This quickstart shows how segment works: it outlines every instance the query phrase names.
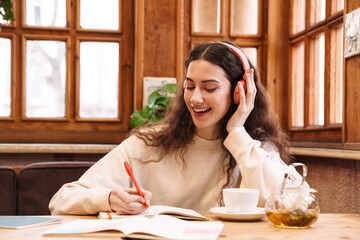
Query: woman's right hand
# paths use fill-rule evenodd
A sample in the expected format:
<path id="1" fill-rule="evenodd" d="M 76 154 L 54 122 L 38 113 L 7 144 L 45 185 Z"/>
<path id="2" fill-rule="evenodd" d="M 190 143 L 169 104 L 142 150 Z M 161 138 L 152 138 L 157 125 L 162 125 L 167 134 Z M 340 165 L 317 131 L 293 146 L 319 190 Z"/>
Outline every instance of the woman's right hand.
<path id="1" fill-rule="evenodd" d="M 227 132 L 229 133 L 236 128 L 243 126 L 248 117 L 253 109 L 255 104 L 255 99 L 257 91 L 256 86 L 254 79 L 254 69 L 250 69 L 244 76 L 246 83 L 246 94 L 240 82 L 238 82 L 240 88 L 240 86 L 241 86 L 239 94 L 240 102 L 237 109 L 230 119 L 229 120 L 226 126 Z"/>
<path id="2" fill-rule="evenodd" d="M 131 188 L 127 188 L 117 187 L 119 188 L 115 188 L 110 192 L 109 197 L 109 204 L 112 211 L 118 214 L 137 214 L 143 212 L 145 209 L 144 203 L 146 202 L 149 206 L 150 204 L 150 200 L 152 197 L 152 193 L 148 191 L 141 189 L 142 194 L 143 192 L 144 198 L 140 197 L 135 187 Z"/>

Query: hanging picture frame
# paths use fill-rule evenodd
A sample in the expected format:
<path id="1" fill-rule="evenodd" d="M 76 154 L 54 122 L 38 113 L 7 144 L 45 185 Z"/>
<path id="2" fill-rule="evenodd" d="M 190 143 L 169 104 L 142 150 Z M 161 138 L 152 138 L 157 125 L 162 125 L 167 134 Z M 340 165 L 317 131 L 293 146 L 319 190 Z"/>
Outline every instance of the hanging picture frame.
<path id="1" fill-rule="evenodd" d="M 345 15 L 345 29 L 344 48 L 344 57 L 347 58 L 354 56 L 360 53 L 360 8 L 359 8 Z"/>

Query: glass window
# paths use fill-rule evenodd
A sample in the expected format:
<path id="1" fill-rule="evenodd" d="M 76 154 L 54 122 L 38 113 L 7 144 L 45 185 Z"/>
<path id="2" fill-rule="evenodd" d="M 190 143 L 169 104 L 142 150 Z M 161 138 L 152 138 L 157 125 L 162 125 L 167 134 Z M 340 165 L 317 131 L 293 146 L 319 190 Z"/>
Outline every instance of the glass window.
<path id="1" fill-rule="evenodd" d="M 326 7 L 326 0 L 311 0 L 310 19 L 310 25 L 312 25 L 325 19 Z"/>
<path id="2" fill-rule="evenodd" d="M 221 0 L 193 0 L 192 3 L 192 29 L 194 33 L 211 33 L 215 34 L 220 33 L 221 15 L 221 5 L 220 7 Z"/>
<path id="3" fill-rule="evenodd" d="M 26 24 L 30 26 L 55 27 L 66 27 L 66 0 L 26 0 Z"/>
<path id="4" fill-rule="evenodd" d="M 344 0 L 331 0 L 331 14 L 333 14 L 344 9 Z"/>
<path id="5" fill-rule="evenodd" d="M 342 24 L 336 28 L 331 29 L 330 64 L 330 124 L 342 123 L 342 100 L 343 70 L 343 29 Z"/>
<path id="6" fill-rule="evenodd" d="M 118 91 L 119 69 L 119 43 L 103 42 L 81 42 L 80 47 L 80 103 L 79 116 L 82 118 L 118 118 Z"/>
<path id="7" fill-rule="evenodd" d="M 291 47 L 291 62 L 292 60 L 291 69 L 291 77 L 292 81 L 291 86 L 291 127 L 299 127 L 304 126 L 304 41 L 298 44 Z"/>
<path id="8" fill-rule="evenodd" d="M 11 40 L 6 38 L 0 38 L 0 93 L 0 117 L 6 117 L 10 116 L 11 112 Z"/>
<path id="9" fill-rule="evenodd" d="M 310 54 L 309 71 L 309 125 L 324 125 L 324 88 L 325 86 L 324 81 L 325 71 L 324 73 L 325 51 L 325 43 L 324 32 L 310 39 L 309 51 L 314 54 Z"/>
<path id="10" fill-rule="evenodd" d="M 254 35 L 258 34 L 258 9 L 259 1 L 251 0 L 253 1 L 243 0 L 232 0 L 230 10 L 231 18 L 230 22 L 231 28 L 231 35 Z"/>
<path id="11" fill-rule="evenodd" d="M 98 29 L 115 30 L 119 30 L 119 0 L 105 0 L 101 1 L 95 0 L 80 0 L 80 27 L 84 29 Z"/>
<path id="12" fill-rule="evenodd" d="M 305 15 L 306 1 L 304 0 L 292 0 L 292 10 L 291 8 L 292 15 L 291 24 L 292 22 L 291 29 L 292 34 L 299 32 L 305 29 Z"/>
<path id="13" fill-rule="evenodd" d="M 247 57 L 250 62 L 256 67 L 257 65 L 257 48 L 249 47 L 243 47 L 241 48 L 244 53 Z"/>
<path id="14" fill-rule="evenodd" d="M 291 79 L 290 97 L 291 120 L 289 125 L 295 127 L 290 130 L 290 139 L 296 142 L 296 146 L 309 146 L 310 141 L 315 146 L 323 147 L 321 144 L 325 142 L 330 142 L 336 144 L 342 144 L 344 115 L 343 89 L 344 81 L 343 76 L 344 68 L 343 66 L 345 49 L 343 42 L 343 19 L 345 16 L 343 10 L 344 0 L 292 0 L 291 11 L 296 12 L 297 4 L 307 4 L 306 9 L 306 14 L 304 13 L 304 22 L 299 23 L 293 20 L 292 25 L 292 29 L 297 29 L 299 25 L 304 26 L 304 30 L 289 36 L 290 50 L 293 55 L 289 65 L 291 70 L 289 76 Z M 295 49 L 300 41 L 303 45 L 305 56 L 302 57 L 303 68 L 298 69 L 298 62 L 293 58 L 297 57 Z M 298 79 L 303 79 L 301 84 L 297 85 Z M 296 14 L 290 13 L 291 20 Z M 298 116 L 302 116 L 303 119 L 301 123 Z M 302 96 L 300 98 L 298 92 L 301 92 Z"/>
<path id="15" fill-rule="evenodd" d="M 26 40 L 26 105 L 25 112 L 26 117 L 65 117 L 65 98 L 66 68 L 65 64 L 66 48 L 66 43 L 62 41 L 34 40 Z"/>
<path id="16" fill-rule="evenodd" d="M 0 13 L 0 24 L 3 25 L 7 25 L 11 23 L 11 21 L 4 20 L 2 15 Z"/>

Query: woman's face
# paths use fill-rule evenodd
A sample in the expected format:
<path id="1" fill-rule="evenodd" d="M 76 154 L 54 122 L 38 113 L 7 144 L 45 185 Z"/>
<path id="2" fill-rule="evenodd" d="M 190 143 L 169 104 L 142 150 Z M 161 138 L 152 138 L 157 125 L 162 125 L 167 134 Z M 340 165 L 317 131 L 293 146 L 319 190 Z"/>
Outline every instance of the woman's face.
<path id="1" fill-rule="evenodd" d="M 230 106 L 231 102 L 230 94 L 231 90 L 231 84 L 222 68 L 208 61 L 201 59 L 191 62 L 187 70 L 186 80 L 186 86 L 184 94 L 184 99 L 188 109 L 190 112 L 194 123 L 196 127 L 196 133 L 197 135 L 206 139 L 215 139 L 219 137 L 218 123 L 226 114 Z"/>

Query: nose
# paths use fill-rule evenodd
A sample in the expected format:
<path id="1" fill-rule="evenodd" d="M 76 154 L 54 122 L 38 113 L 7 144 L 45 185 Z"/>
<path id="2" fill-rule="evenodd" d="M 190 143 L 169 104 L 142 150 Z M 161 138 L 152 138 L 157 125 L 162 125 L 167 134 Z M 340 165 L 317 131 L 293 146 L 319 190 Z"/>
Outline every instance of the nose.
<path id="1" fill-rule="evenodd" d="M 203 97 L 201 92 L 199 88 L 195 88 L 193 92 L 193 94 L 190 99 L 190 102 L 194 104 L 198 104 L 203 102 Z"/>

